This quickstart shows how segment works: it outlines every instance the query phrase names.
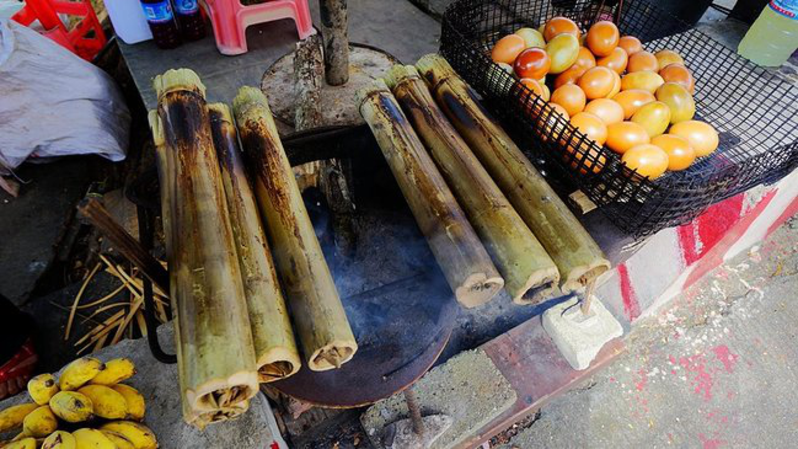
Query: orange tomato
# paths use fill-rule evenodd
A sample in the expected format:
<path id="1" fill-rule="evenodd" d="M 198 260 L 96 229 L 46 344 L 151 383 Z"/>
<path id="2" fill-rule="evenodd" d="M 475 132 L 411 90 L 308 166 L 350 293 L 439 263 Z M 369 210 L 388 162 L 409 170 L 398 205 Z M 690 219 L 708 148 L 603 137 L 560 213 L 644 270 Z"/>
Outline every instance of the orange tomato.
<path id="1" fill-rule="evenodd" d="M 656 57 L 652 53 L 645 51 L 639 51 L 628 58 L 627 71 L 631 73 L 639 71 L 653 71 L 655 72 L 659 70 L 659 65 Z"/>
<path id="2" fill-rule="evenodd" d="M 695 81 L 690 71 L 682 63 L 673 63 L 668 65 L 659 71 L 659 74 L 665 82 L 672 82 L 683 85 L 687 89 L 690 94 L 694 94 L 694 89 Z"/>
<path id="3" fill-rule="evenodd" d="M 623 154 L 630 149 L 638 145 L 650 143 L 650 138 L 646 130 L 639 124 L 632 122 L 624 121 L 607 126 L 607 139 L 606 143 L 608 147 L 617 153 Z"/>
<path id="4" fill-rule="evenodd" d="M 589 138 L 594 141 L 600 146 L 606 142 L 608 134 L 607 126 L 604 123 L 600 118 L 592 114 L 584 112 L 580 112 L 572 117 L 570 123 L 577 129 L 583 133 Z"/>
<path id="5" fill-rule="evenodd" d="M 561 105 L 554 103 L 549 104 L 552 110 L 550 113 L 543 112 L 544 120 L 543 128 L 542 132 L 538 132 L 538 136 L 543 142 L 547 142 L 552 135 L 561 135 L 565 128 L 565 124 L 570 120 L 570 116 L 566 110 Z M 535 128 L 536 132 L 539 128 Z"/>
<path id="6" fill-rule="evenodd" d="M 684 64 L 684 60 L 679 54 L 674 51 L 670 50 L 662 50 L 654 54 L 658 62 L 658 71 L 664 68 L 668 65 L 675 63 L 679 63 Z"/>
<path id="7" fill-rule="evenodd" d="M 667 153 L 663 149 L 651 144 L 642 144 L 634 147 L 625 152 L 622 157 L 622 161 L 629 169 L 636 170 L 638 174 L 653 180 L 664 174 L 667 169 L 669 161 Z"/>
<path id="8" fill-rule="evenodd" d="M 544 49 L 535 47 L 524 50 L 520 53 L 515 60 L 514 65 L 514 72 L 521 78 L 525 78 L 540 79 L 544 77 L 548 74 L 551 64 L 551 59 Z"/>
<path id="9" fill-rule="evenodd" d="M 576 171 L 577 167 L 582 175 L 587 175 L 587 170 L 591 170 L 594 173 L 598 173 L 602 170 L 606 163 L 606 157 L 601 153 L 601 149 L 592 145 L 587 141 L 582 141 L 579 145 L 581 151 L 572 157 L 565 155 L 563 157 L 565 161 L 571 160 L 570 167 Z M 574 154 L 575 150 L 572 145 L 568 145 L 566 148 L 569 154 Z M 582 164 L 578 163 L 582 159 Z"/>
<path id="10" fill-rule="evenodd" d="M 612 98 L 616 95 L 621 91 L 622 83 L 621 77 L 618 73 L 614 72 L 613 73 L 614 79 L 614 83 L 612 88 L 610 92 L 606 95 L 606 98 Z"/>
<path id="11" fill-rule="evenodd" d="M 613 100 L 604 98 L 600 98 L 591 101 L 584 107 L 584 111 L 592 114 L 598 117 L 607 125 L 622 122 L 624 118 L 624 111 L 620 104 Z"/>
<path id="12" fill-rule="evenodd" d="M 570 117 L 584 110 L 586 102 L 586 97 L 581 88 L 573 84 L 567 84 L 554 90 L 551 96 L 551 102 L 562 106 L 567 112 Z"/>
<path id="13" fill-rule="evenodd" d="M 549 41 L 559 34 L 564 33 L 573 34 L 578 40 L 581 36 L 581 32 L 577 24 L 573 21 L 565 17 L 558 16 L 551 19 L 546 23 L 543 32 L 544 37 L 547 42 Z"/>
<path id="14" fill-rule="evenodd" d="M 655 101 L 642 106 L 632 117 L 631 121 L 639 124 L 645 128 L 650 137 L 658 136 L 666 131 L 671 119 L 671 109 L 664 103 L 660 101 Z"/>
<path id="15" fill-rule="evenodd" d="M 656 96 L 658 100 L 665 103 L 671 109 L 671 123 L 673 124 L 692 119 L 696 112 L 696 108 L 694 100 L 686 88 L 680 84 L 674 83 L 665 83 L 656 90 Z"/>
<path id="16" fill-rule="evenodd" d="M 624 90 L 611 98 L 619 104 L 620 104 L 624 111 L 624 119 L 628 120 L 645 104 L 655 101 L 656 99 L 653 94 L 647 91 L 639 89 Z"/>
<path id="17" fill-rule="evenodd" d="M 672 125 L 669 134 L 676 135 L 684 138 L 688 141 L 695 151 L 697 157 L 707 156 L 716 150 L 719 144 L 719 136 L 717 131 L 709 124 L 695 120 L 689 120 Z"/>
<path id="18" fill-rule="evenodd" d="M 586 41 L 586 45 L 594 55 L 602 57 L 610 55 L 617 46 L 620 38 L 619 30 L 615 24 L 609 21 L 599 21 L 592 25 L 587 34 Z"/>
<path id="19" fill-rule="evenodd" d="M 554 83 L 554 88 L 557 89 L 563 85 L 572 84 L 576 84 L 579 78 L 588 70 L 582 67 L 578 67 L 574 65 L 556 77 Z"/>
<path id="20" fill-rule="evenodd" d="M 675 171 L 683 170 L 689 168 L 696 158 L 696 152 L 690 144 L 685 138 L 676 135 L 664 134 L 655 137 L 651 140 L 651 144 L 658 146 L 665 151 L 669 159 L 668 170 Z"/>
<path id="21" fill-rule="evenodd" d="M 637 71 L 639 72 L 628 73 L 622 77 L 621 90 L 638 89 L 645 90 L 653 94 L 658 88 L 664 84 L 664 80 L 656 72 L 648 71 Z"/>
<path id="22" fill-rule="evenodd" d="M 571 67 L 572 68 L 577 67 L 581 67 L 586 70 L 596 66 L 596 60 L 593 54 L 585 47 L 580 47 L 577 59 Z"/>
<path id="23" fill-rule="evenodd" d="M 632 36 L 624 36 L 619 39 L 618 46 L 626 52 L 628 56 L 630 56 L 638 52 L 642 51 L 642 45 L 641 41 L 637 38 Z"/>
<path id="24" fill-rule="evenodd" d="M 499 40 L 492 49 L 491 56 L 492 60 L 497 63 L 513 64 L 516 58 L 526 47 L 524 39 L 520 36 L 513 34 L 504 37 Z"/>
<path id="25" fill-rule="evenodd" d="M 628 63 L 628 58 L 627 54 L 623 49 L 616 47 L 609 55 L 602 58 L 597 61 L 597 65 L 607 67 L 619 74 L 624 72 Z"/>
<path id="26" fill-rule="evenodd" d="M 585 93 L 588 99 L 602 98 L 609 94 L 612 90 L 614 86 L 615 80 L 613 71 L 605 67 L 597 66 L 586 71 L 579 79 L 577 84 Z"/>

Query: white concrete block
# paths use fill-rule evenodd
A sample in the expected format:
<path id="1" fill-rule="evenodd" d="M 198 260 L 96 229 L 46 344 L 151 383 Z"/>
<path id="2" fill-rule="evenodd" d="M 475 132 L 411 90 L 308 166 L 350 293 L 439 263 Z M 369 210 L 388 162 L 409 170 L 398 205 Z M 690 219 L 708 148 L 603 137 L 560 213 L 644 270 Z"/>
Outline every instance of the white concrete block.
<path id="1" fill-rule="evenodd" d="M 583 370 L 587 368 L 604 345 L 611 340 L 624 334 L 621 324 L 607 310 L 598 298 L 594 295 L 588 315 L 582 313 L 577 296 L 575 296 L 545 311 L 542 318 L 542 325 L 562 354 L 573 368 L 577 370 Z"/>

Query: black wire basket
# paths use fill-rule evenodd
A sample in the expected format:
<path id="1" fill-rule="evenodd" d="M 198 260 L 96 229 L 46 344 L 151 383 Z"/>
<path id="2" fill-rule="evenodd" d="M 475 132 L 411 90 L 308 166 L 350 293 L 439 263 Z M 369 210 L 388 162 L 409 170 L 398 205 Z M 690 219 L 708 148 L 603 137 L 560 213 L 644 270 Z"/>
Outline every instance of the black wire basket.
<path id="1" fill-rule="evenodd" d="M 586 0 L 534 0 L 518 1 L 496 0 L 459 0 L 449 7 L 443 16 L 441 52 L 459 74 L 481 95 L 487 104 L 519 142 L 529 158 L 552 180 L 578 187 L 621 229 L 637 237 L 649 235 L 667 227 L 688 223 L 714 203 L 763 183 L 774 183 L 798 166 L 798 89 L 776 73 L 758 67 L 705 34 L 643 0 L 621 0 L 612 10 L 621 34 L 639 37 L 647 51 L 674 50 L 682 56 L 695 79 L 696 119 L 708 122 L 719 131 L 720 147 L 711 155 L 698 159 L 688 170 L 669 172 L 655 180 L 642 177 L 622 164 L 619 156 L 608 148 L 599 146 L 576 129 L 552 107 L 491 60 L 490 50 L 498 39 L 523 27 L 537 27 L 556 15 L 570 17 L 585 31 L 598 18 L 599 6 Z"/>

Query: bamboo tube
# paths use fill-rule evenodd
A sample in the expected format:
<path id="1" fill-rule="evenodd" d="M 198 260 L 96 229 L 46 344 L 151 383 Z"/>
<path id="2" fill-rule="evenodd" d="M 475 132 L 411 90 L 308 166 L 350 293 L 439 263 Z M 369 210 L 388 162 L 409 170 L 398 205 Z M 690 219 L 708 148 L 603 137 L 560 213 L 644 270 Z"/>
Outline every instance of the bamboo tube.
<path id="1" fill-rule="evenodd" d="M 238 146 L 238 137 L 230 110 L 226 104 L 217 103 L 209 105 L 212 136 L 220 164 L 222 177 L 239 263 L 241 268 L 249 315 L 260 382 L 271 382 L 291 376 L 299 370 L 301 364 L 285 302 L 278 282 L 271 255 L 261 223 L 256 202 L 245 171 L 243 159 Z"/>
<path id="2" fill-rule="evenodd" d="M 267 234 L 272 245 L 275 264 L 295 324 L 295 328 L 308 368 L 314 371 L 325 371 L 339 367 L 352 358 L 357 350 L 357 345 L 345 312 L 306 209 L 300 192 L 276 129 L 267 99 L 259 89 L 244 86 L 232 103 L 244 150 L 251 168 L 257 198 Z"/>
<path id="3" fill-rule="evenodd" d="M 379 79 L 373 84 L 358 91 L 356 100 L 361 114 L 370 127 L 418 224 L 458 301 L 464 306 L 470 308 L 486 303 L 496 295 L 504 285 L 504 281 L 493 264 L 489 256 L 448 187 L 385 83 Z"/>
<path id="4" fill-rule="evenodd" d="M 200 426 L 205 423 L 196 419 L 201 413 L 214 412 L 248 400 L 259 392 L 252 338 L 245 297 L 218 162 L 213 144 L 203 86 L 196 74 L 188 69 L 170 70 L 155 78 L 154 87 L 158 95 L 158 113 L 164 148 L 167 166 L 160 171 L 167 174 L 165 185 L 168 190 L 163 207 L 168 211 L 169 232 L 170 294 L 176 319 L 176 341 L 184 416 L 186 420 Z"/>
<path id="5" fill-rule="evenodd" d="M 429 86 L 434 98 L 522 218 L 537 237 L 558 267 L 561 278 L 561 290 L 566 293 L 581 289 L 610 269 L 610 263 L 596 243 L 573 214 L 499 125 L 491 119 L 476 98 L 476 94 L 457 75 L 445 59 L 437 55 L 428 55 L 420 59 L 416 66 Z"/>
<path id="6" fill-rule="evenodd" d="M 413 66 L 395 65 L 386 75 L 385 80 L 412 124 L 481 239 L 505 281 L 505 289 L 517 304 L 536 304 L 553 296 L 558 289 L 559 273 L 556 266 L 545 250 L 459 135 L 435 103 L 426 85 Z"/>

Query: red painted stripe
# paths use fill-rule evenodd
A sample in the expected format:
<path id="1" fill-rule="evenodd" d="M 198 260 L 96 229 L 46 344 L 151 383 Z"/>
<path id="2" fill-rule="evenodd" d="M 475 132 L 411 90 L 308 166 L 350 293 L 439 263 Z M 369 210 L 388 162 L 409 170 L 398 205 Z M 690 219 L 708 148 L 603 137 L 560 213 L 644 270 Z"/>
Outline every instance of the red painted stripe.
<path id="1" fill-rule="evenodd" d="M 632 281 L 625 263 L 618 265 L 617 269 L 619 277 L 620 287 L 624 308 L 624 312 L 627 318 L 630 322 L 640 316 L 640 307 L 636 293 L 632 285 Z"/>
<path id="2" fill-rule="evenodd" d="M 720 241 L 726 233 L 730 229 L 739 221 L 744 202 L 744 192 L 711 206 L 691 223 L 680 227 L 677 230 L 685 266 L 688 267 L 698 261 Z"/>

